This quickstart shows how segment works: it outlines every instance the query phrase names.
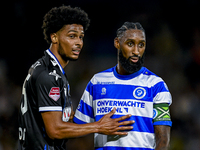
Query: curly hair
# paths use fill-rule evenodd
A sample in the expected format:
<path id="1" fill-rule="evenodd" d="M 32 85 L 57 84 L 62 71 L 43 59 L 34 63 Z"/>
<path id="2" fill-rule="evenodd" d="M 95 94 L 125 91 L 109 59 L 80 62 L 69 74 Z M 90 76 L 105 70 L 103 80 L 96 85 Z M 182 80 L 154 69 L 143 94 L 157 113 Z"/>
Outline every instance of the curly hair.
<path id="1" fill-rule="evenodd" d="M 87 30 L 89 26 L 90 22 L 90 20 L 86 12 L 77 7 L 73 8 L 70 6 L 62 6 L 58 7 L 55 7 L 50 10 L 44 17 L 42 28 L 43 30 L 44 38 L 49 44 L 51 43 L 50 34 L 59 31 L 64 25 L 73 24 L 79 24 L 83 26 L 84 30 Z"/>
<path id="2" fill-rule="evenodd" d="M 126 22 L 122 25 L 123 26 L 119 28 L 116 33 L 117 35 L 117 37 L 121 37 L 123 33 L 127 30 L 132 29 L 142 30 L 144 33 L 145 31 L 141 24 L 137 22 L 136 23 L 130 22 Z"/>

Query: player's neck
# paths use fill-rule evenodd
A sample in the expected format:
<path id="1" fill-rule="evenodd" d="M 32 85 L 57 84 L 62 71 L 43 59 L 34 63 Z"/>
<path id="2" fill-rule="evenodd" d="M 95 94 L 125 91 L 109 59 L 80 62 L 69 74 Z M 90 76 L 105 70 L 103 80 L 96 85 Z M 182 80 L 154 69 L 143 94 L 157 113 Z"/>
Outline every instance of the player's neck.
<path id="1" fill-rule="evenodd" d="M 69 62 L 68 60 L 66 63 L 66 61 L 62 59 L 62 58 L 58 52 L 58 51 L 54 46 L 53 47 L 51 43 L 49 50 L 50 48 L 50 50 L 55 56 L 59 62 L 63 69 L 64 68 L 65 68 Z"/>

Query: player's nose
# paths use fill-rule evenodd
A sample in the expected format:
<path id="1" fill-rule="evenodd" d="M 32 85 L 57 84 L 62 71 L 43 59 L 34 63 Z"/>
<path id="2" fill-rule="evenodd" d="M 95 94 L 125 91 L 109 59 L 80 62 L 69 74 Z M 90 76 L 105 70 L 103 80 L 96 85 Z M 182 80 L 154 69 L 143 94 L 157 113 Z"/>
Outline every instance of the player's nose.
<path id="1" fill-rule="evenodd" d="M 136 44 L 136 46 L 134 46 L 132 50 L 132 54 L 136 55 L 137 57 L 139 54 L 139 48 Z"/>

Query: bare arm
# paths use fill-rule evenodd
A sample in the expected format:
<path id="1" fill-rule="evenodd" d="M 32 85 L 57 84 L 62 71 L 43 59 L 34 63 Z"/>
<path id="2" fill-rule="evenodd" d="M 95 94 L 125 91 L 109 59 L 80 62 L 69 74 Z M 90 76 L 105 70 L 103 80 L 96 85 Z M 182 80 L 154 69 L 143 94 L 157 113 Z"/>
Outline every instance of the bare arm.
<path id="1" fill-rule="evenodd" d="M 154 126 L 156 141 L 156 146 L 155 150 L 167 150 L 169 149 L 170 137 L 170 131 L 171 127 L 169 126 L 160 125 L 156 125 Z"/>
<path id="2" fill-rule="evenodd" d="M 66 144 L 67 150 L 93 150 L 95 149 L 94 142 L 94 134 L 90 134 L 82 137 L 76 138 L 74 138 L 68 139 Z"/>
<path id="3" fill-rule="evenodd" d="M 128 130 L 134 128 L 131 126 L 123 126 L 122 125 L 134 124 L 134 121 L 130 121 L 118 122 L 130 117 L 130 115 L 127 115 L 120 118 L 114 119 L 109 118 L 115 113 L 116 109 L 114 109 L 109 113 L 107 114 L 97 122 L 85 124 L 81 124 L 81 125 L 69 122 L 63 122 L 61 118 L 62 118 L 62 112 L 56 111 L 49 112 L 45 112 L 41 113 L 45 126 L 46 131 L 48 135 L 51 139 L 58 139 L 71 138 L 83 136 L 87 135 L 91 133 L 100 133 L 110 135 L 125 135 L 129 133 L 125 132 L 117 132 L 120 130 Z M 122 126 L 121 128 L 118 126 Z"/>

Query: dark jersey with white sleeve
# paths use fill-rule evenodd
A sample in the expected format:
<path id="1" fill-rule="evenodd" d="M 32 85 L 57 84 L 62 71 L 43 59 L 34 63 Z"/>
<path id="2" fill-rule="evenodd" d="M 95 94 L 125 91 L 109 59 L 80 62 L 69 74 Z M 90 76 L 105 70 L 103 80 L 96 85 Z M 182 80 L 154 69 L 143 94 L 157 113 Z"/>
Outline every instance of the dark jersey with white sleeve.
<path id="1" fill-rule="evenodd" d="M 46 132 L 43 120 L 40 112 L 53 111 L 62 111 L 62 120 L 66 122 L 68 121 L 71 113 L 71 109 L 70 90 L 68 81 L 64 71 L 57 59 L 49 49 L 45 51 L 45 56 L 40 59 L 34 64 L 32 65 L 26 78 L 23 85 L 21 103 L 20 102 L 19 121 L 19 133 L 18 150 L 64 150 L 65 140 L 53 140 L 49 138 Z"/>

